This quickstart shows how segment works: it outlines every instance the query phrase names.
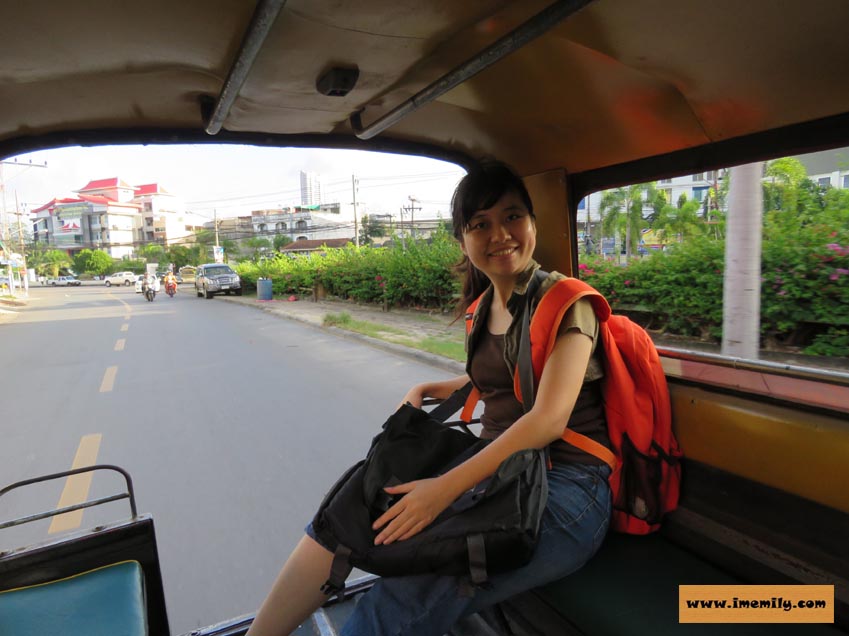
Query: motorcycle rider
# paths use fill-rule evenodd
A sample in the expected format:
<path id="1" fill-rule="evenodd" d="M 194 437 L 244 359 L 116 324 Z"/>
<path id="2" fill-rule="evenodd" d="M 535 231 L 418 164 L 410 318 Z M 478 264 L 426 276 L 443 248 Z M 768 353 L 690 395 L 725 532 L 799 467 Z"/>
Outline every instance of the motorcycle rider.
<path id="1" fill-rule="evenodd" d="M 160 288 L 159 278 L 154 274 L 147 271 L 144 276 L 142 287 L 142 291 L 146 298 L 148 289 L 152 290 L 154 294 L 158 292 Z"/>
<path id="2" fill-rule="evenodd" d="M 166 292 L 172 295 L 176 292 L 177 288 L 177 280 L 173 272 L 169 271 L 165 276 L 164 280 Z"/>

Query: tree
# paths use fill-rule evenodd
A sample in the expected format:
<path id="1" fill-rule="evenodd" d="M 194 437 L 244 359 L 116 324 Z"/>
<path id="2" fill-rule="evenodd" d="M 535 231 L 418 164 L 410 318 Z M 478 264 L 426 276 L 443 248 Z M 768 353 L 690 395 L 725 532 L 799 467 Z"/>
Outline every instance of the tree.
<path id="1" fill-rule="evenodd" d="M 36 272 L 40 275 L 48 276 L 54 278 L 58 276 L 61 269 L 69 269 L 72 265 L 72 260 L 65 251 L 53 249 L 45 252 L 42 262 L 36 265 Z"/>
<path id="2" fill-rule="evenodd" d="M 680 242 L 694 236 L 703 234 L 705 230 L 705 224 L 698 214 L 701 206 L 697 200 L 683 200 L 679 199 L 680 206 L 667 205 L 660 211 L 652 227 L 666 240 L 674 239 Z"/>
<path id="3" fill-rule="evenodd" d="M 270 248 L 273 244 L 268 239 L 260 237 L 253 237 L 244 241 L 245 246 L 252 250 L 251 260 L 255 263 L 259 261 L 259 258 L 262 253 Z"/>
<path id="4" fill-rule="evenodd" d="M 292 242 L 292 238 L 287 235 L 282 234 L 274 235 L 273 242 L 273 247 L 275 252 L 279 252 L 282 247 Z"/>
<path id="5" fill-rule="evenodd" d="M 602 219 L 602 230 L 605 236 L 624 234 L 624 241 L 626 253 L 626 259 L 630 259 L 632 254 L 637 248 L 639 242 L 640 232 L 647 224 L 644 215 L 644 208 L 646 204 L 654 206 L 658 201 L 658 192 L 653 182 L 605 191 L 602 196 L 600 207 L 600 212 Z"/>
<path id="6" fill-rule="evenodd" d="M 106 252 L 99 250 L 84 249 L 74 257 L 74 267 L 78 273 L 86 272 L 96 275 L 100 275 L 108 273 L 113 268 L 113 260 Z"/>
<path id="7" fill-rule="evenodd" d="M 201 246 L 199 253 L 198 264 L 210 261 L 211 253 L 211 246 L 215 244 L 216 236 L 214 231 L 208 229 L 204 229 L 196 232 L 196 240 Z M 218 242 L 224 249 L 224 254 L 237 258 L 239 254 L 238 244 L 232 239 L 223 238 Z"/>
<path id="8" fill-rule="evenodd" d="M 727 222 L 728 235 L 726 240 L 724 281 L 723 286 L 723 319 L 722 354 L 741 358 L 757 359 L 760 346 L 760 310 L 763 191 L 761 182 L 762 162 L 732 168 L 731 184 Z"/>
<path id="9" fill-rule="evenodd" d="M 370 239 L 380 238 L 387 235 L 387 230 L 385 226 L 382 222 L 378 221 L 369 215 L 363 215 L 361 222 L 361 236 Z"/>
<path id="10" fill-rule="evenodd" d="M 172 263 L 176 270 L 188 264 L 195 264 L 198 262 L 196 256 L 197 250 L 192 251 L 192 248 L 182 245 L 176 245 L 169 248 L 167 254 L 168 262 Z"/>
<path id="11" fill-rule="evenodd" d="M 151 263 L 160 263 L 166 261 L 166 256 L 164 246 L 154 243 L 150 243 L 145 245 L 139 249 L 139 255 L 147 261 Z"/>

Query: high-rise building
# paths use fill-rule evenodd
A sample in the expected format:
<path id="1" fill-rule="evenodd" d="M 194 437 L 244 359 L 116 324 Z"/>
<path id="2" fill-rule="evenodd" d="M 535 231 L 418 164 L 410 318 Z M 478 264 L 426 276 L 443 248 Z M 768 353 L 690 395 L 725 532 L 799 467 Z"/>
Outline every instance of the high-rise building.
<path id="1" fill-rule="evenodd" d="M 300 171 L 301 205 L 321 205 L 321 196 L 320 175 L 316 173 Z"/>

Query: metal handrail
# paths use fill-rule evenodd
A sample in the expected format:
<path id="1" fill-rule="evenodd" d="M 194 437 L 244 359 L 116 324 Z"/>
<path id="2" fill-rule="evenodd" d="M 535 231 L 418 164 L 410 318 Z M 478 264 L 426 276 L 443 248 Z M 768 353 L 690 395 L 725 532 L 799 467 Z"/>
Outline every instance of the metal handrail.
<path id="1" fill-rule="evenodd" d="M 286 0 L 260 0 L 245 34 L 238 53 L 207 122 L 205 128 L 206 134 L 215 135 L 220 131 L 229 113 L 231 108 L 247 78 L 251 68 L 271 29 L 279 13 L 286 4 Z"/>
<path id="2" fill-rule="evenodd" d="M 94 471 L 101 470 L 110 470 L 120 473 L 125 478 L 126 492 L 86 502 L 65 507 L 51 511 L 39 513 L 0 523 L 0 530 L 38 520 L 60 515 L 69 512 L 124 499 L 129 499 L 132 518 L 138 517 L 132 479 L 128 472 L 118 466 L 105 464 L 100 464 L 51 474 L 14 483 L 0 490 L 0 497 L 11 491 L 21 487 Z"/>
<path id="3" fill-rule="evenodd" d="M 366 126 L 362 123 L 362 111 L 355 112 L 350 118 L 350 124 L 356 136 L 362 140 L 370 139 L 434 100 L 545 33 L 567 18 L 586 6 L 594 0 L 559 0 L 548 7 L 473 57 L 447 73 L 383 116 Z"/>

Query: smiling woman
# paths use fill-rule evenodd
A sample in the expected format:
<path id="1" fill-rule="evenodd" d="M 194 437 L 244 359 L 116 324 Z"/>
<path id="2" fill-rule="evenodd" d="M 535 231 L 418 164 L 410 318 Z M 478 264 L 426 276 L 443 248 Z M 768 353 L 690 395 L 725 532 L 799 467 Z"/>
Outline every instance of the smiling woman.
<path id="1" fill-rule="evenodd" d="M 128 3 L 1 3 L 3 78 L 0 84 L 0 158 L 26 156 L 24 165 L 4 165 L 4 192 L 39 178 L 48 187 L 24 196 L 21 217 L 4 201 L 0 235 L 4 249 L 27 235 L 26 211 L 35 212 L 32 254 L 38 252 L 53 229 L 63 254 L 102 241 L 130 253 L 150 242 L 169 242 L 152 208 L 149 226 L 125 227 L 123 219 L 145 216 L 145 191 L 179 170 L 203 178 L 201 189 L 175 188 L 199 218 L 172 247 L 205 250 L 201 265 L 262 212 L 267 233 L 312 238 L 299 224 L 328 201 L 351 210 L 341 239 L 355 241 L 365 212 L 410 246 L 419 220 L 447 213 L 449 193 L 465 171 L 471 174 L 494 158 L 514 167 L 513 185 L 475 202 L 454 230 L 467 256 L 466 301 L 489 288 L 494 307 L 485 320 L 495 338 L 509 322 L 500 303 L 531 255 L 547 270 L 577 276 L 579 253 L 596 248 L 598 260 L 583 265 L 611 285 L 611 303 L 661 323 L 674 309 L 691 332 L 711 334 L 724 307 L 723 249 L 728 242 L 757 266 L 754 236 L 731 231 L 738 219 L 768 231 L 764 257 L 776 301 L 767 306 L 773 339 L 794 316 L 822 315 L 799 336 L 832 348 L 847 338 L 843 298 L 845 233 L 821 241 L 824 218 L 837 220 L 829 232 L 846 232 L 845 171 L 840 160 L 810 183 L 796 184 L 793 170 L 749 170 L 748 192 L 765 192 L 768 209 L 732 205 L 717 170 L 849 146 L 849 86 L 841 60 L 849 59 L 849 2 L 836 0 L 765 0 L 698 2 L 651 0 L 412 1 L 151 0 L 128 21 Z M 505 621 L 544 633 L 678 633 L 677 588 L 681 583 L 833 584 L 836 627 L 849 628 L 849 506 L 844 485 L 849 479 L 849 377 L 845 372 L 664 346 L 660 352 L 670 389 L 675 432 L 685 454 L 681 505 L 652 537 L 607 537 L 595 557 L 576 573 L 500 602 L 497 611 L 464 616 L 449 633 L 505 631 Z M 49 582 L 135 554 L 151 590 L 180 568 L 160 567 L 151 523 L 135 520 L 112 532 L 89 533 L 45 548 L 0 554 L 0 590 Z M 214 584 L 231 586 L 211 602 L 233 598 L 233 580 L 254 596 L 233 615 L 254 611 L 270 581 L 205 535 L 183 537 L 174 530 L 222 514 L 219 509 L 167 527 L 173 555 L 208 542 L 223 580 L 173 584 L 212 600 Z M 273 474 L 256 479 L 199 395 L 204 436 L 220 439 L 230 453 L 211 462 L 233 471 L 247 502 Z M 195 145 L 182 159 L 159 160 L 160 171 L 120 176 L 114 158 L 126 145 L 148 145 L 138 152 L 162 158 L 160 145 Z M 624 274 L 616 259 L 623 238 L 626 256 L 660 248 L 671 234 L 685 236 L 704 226 L 715 244 L 676 248 Z M 350 612 L 350 599 L 332 598 L 299 631 L 336 629 Z M 55 180 L 60 156 L 92 156 L 97 144 L 112 144 L 98 167 L 74 165 L 67 181 Z M 212 172 L 226 158 L 248 166 L 248 154 L 262 158 L 249 168 L 263 178 L 242 191 L 243 172 Z M 302 200 L 301 171 L 328 174 L 320 203 Z M 162 599 L 153 594 L 145 605 L 152 633 L 170 633 Z M 56 368 L 54 350 L 39 346 L 27 353 L 39 366 L 32 383 Z M 267 546 L 277 528 L 251 528 L 231 543 Z M 205 346 L 184 344 L 167 329 L 156 331 L 188 362 Z M 244 634 L 253 616 L 200 630 L 204 634 Z M 577 325 L 567 357 L 586 358 L 590 339 Z M 305 448 L 288 438 L 280 457 L 325 455 L 326 448 Z M 198 621 L 208 615 L 176 595 L 168 601 Z M 143 466 L 160 466 L 169 450 L 154 453 L 133 455 Z M 345 152 L 348 162 L 337 172 L 319 151 Z M 353 587 L 355 597 L 385 585 L 369 577 Z M 486 473 L 472 471 L 443 491 L 446 496 Z M 503 365 L 494 354 L 480 371 L 500 378 Z M 261 421 L 239 429 L 267 444 Z M 817 278 L 797 276 L 801 259 L 816 264 Z M 366 170 L 363 151 L 381 153 L 379 168 Z M 281 414 L 292 404 L 277 391 L 270 397 Z M 807 633 L 833 634 L 833 625 L 806 625 Z M 278 517 L 289 517 L 286 497 L 275 497 Z M 687 200 L 681 200 L 676 179 L 689 178 Z M 648 220 L 656 224 L 651 239 L 638 243 Z M 361 403 L 378 404 L 377 384 Z M 3 441 L 18 444 L 19 425 Z M 289 381 L 300 371 L 286 368 L 279 375 Z M 741 624 L 728 624 L 722 632 L 742 633 Z M 196 304 L 170 303 L 172 313 Z M 304 174 L 304 196 L 315 181 Z M 392 202 L 374 202 L 393 189 Z M 677 287 L 662 275 L 675 270 Z M 254 340 L 233 340 L 249 351 Z M 261 563 L 276 560 L 264 547 Z M 122 364 L 121 375 L 141 372 Z M 33 456 L 25 444 L 15 456 Z"/>

